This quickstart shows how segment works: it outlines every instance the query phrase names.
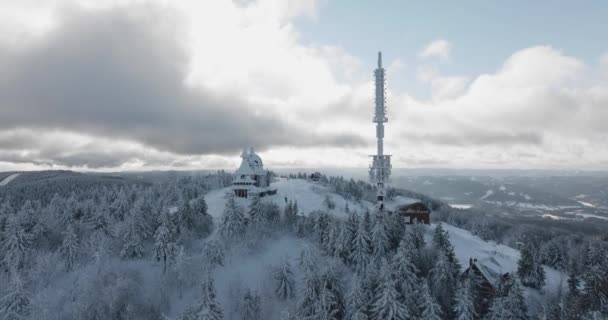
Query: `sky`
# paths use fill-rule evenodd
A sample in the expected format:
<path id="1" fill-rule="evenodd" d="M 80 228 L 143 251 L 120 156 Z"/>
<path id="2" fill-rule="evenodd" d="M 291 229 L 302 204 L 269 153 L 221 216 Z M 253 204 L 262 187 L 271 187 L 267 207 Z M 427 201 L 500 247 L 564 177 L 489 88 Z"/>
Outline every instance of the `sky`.
<path id="1" fill-rule="evenodd" d="M 608 6 L 604 1 L 460 1 L 456 2 L 434 1 L 261 0 L 206 1 L 86 0 L 2 0 L 0 4 L 0 171 L 48 169 L 98 170 L 235 169 L 242 147 L 253 146 L 269 168 L 366 168 L 375 149 L 373 114 L 373 71 L 378 50 L 382 50 L 387 74 L 388 121 L 385 131 L 385 152 L 393 156 L 393 168 L 450 168 L 608 170 L 608 44 L 603 40 Z"/>

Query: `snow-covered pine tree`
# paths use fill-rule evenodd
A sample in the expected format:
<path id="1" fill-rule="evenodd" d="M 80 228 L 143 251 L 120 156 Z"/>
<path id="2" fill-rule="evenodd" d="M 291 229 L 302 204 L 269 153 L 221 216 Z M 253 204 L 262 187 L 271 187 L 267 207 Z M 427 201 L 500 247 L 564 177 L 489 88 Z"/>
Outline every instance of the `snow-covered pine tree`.
<path id="1" fill-rule="evenodd" d="M 204 256 L 205 254 L 206 261 L 211 269 L 215 268 L 217 266 L 223 266 L 225 257 L 223 244 L 217 240 L 212 240 L 205 243 Z"/>
<path id="2" fill-rule="evenodd" d="M 104 197 L 101 201 L 97 206 L 90 216 L 85 222 L 89 229 L 89 230 L 102 232 L 105 236 L 113 236 L 110 220 L 110 211 L 108 205 Z"/>
<path id="3" fill-rule="evenodd" d="M 30 300 L 28 292 L 25 289 L 20 274 L 14 273 L 10 275 L 10 280 L 8 290 L 6 290 L 6 294 L 0 298 L 0 316 L 2 320 L 18 320 L 25 319 L 29 311 Z"/>
<path id="4" fill-rule="evenodd" d="M 441 251 L 445 254 L 453 269 L 456 276 L 459 272 L 460 266 L 455 255 L 454 249 L 449 239 L 449 235 L 447 231 L 443 229 L 442 223 L 439 223 L 436 228 L 433 237 L 433 248 L 437 251 Z"/>
<path id="5" fill-rule="evenodd" d="M 334 252 L 337 244 L 338 244 L 339 231 L 340 223 L 334 220 L 329 220 L 328 227 L 328 232 L 327 241 L 324 245 L 324 249 L 327 254 L 331 256 L 334 256 Z"/>
<path id="6" fill-rule="evenodd" d="M 430 291 L 428 284 L 424 281 L 421 288 L 420 303 L 422 307 L 421 320 L 442 320 L 441 316 L 442 312 L 440 305 L 436 301 Z"/>
<path id="7" fill-rule="evenodd" d="M 486 317 L 489 320 L 528 320 L 527 311 L 527 306 L 524 299 L 522 290 L 518 279 L 512 279 L 507 287 L 508 287 L 508 292 L 506 296 L 497 296 L 492 304 Z M 549 319 L 555 319 L 552 315 Z"/>
<path id="8" fill-rule="evenodd" d="M 565 295 L 563 299 L 564 310 L 563 314 L 564 320 L 572 320 L 581 318 L 583 313 L 581 309 L 580 302 L 580 294 L 579 287 L 580 281 L 578 271 L 577 263 L 573 260 L 568 268 L 568 274 L 569 274 L 567 282 L 568 284 L 568 291 Z"/>
<path id="9" fill-rule="evenodd" d="M 378 212 L 375 217 L 375 223 L 372 229 L 371 240 L 372 247 L 373 253 L 373 258 L 379 260 L 385 257 L 390 246 L 390 241 L 384 219 Z"/>
<path id="10" fill-rule="evenodd" d="M 333 256 L 341 258 L 346 264 L 347 258 L 350 252 L 349 248 L 352 240 L 349 234 L 345 223 L 339 223 L 339 231 L 337 239 L 335 241 L 333 248 Z"/>
<path id="11" fill-rule="evenodd" d="M 76 233 L 72 224 L 67 226 L 67 230 L 62 233 L 64 237 L 61 246 L 59 250 L 65 261 L 65 266 L 68 271 L 72 270 L 76 261 L 79 251 L 79 241 Z"/>
<path id="12" fill-rule="evenodd" d="M 213 279 L 208 270 L 201 283 L 202 294 L 199 303 L 187 309 L 181 317 L 182 320 L 223 320 L 223 313 L 220 306 L 216 300 L 216 293 Z"/>
<path id="13" fill-rule="evenodd" d="M 273 276 L 276 282 L 275 288 L 275 292 L 278 297 L 283 300 L 292 299 L 295 295 L 295 281 L 291 266 L 287 257 L 285 257 L 282 262 L 281 265 L 275 268 Z"/>
<path id="14" fill-rule="evenodd" d="M 261 197 L 257 194 L 255 194 L 250 198 L 251 200 L 247 209 L 247 215 L 246 220 L 249 224 L 253 226 L 258 227 L 263 223 L 264 219 L 264 215 L 261 203 Z"/>
<path id="15" fill-rule="evenodd" d="M 528 320 L 527 307 L 520 284 L 518 279 L 514 279 L 510 287 L 508 296 L 505 298 L 504 303 L 505 312 L 507 313 L 506 319 L 513 320 Z"/>
<path id="16" fill-rule="evenodd" d="M 346 234 L 344 235 L 347 240 L 345 247 L 347 257 L 352 250 L 352 244 L 354 240 L 356 232 L 359 226 L 359 218 L 356 212 L 352 210 L 349 214 L 347 219 L 344 224 Z"/>
<path id="17" fill-rule="evenodd" d="M 297 208 L 297 204 L 290 201 L 289 201 L 288 205 L 285 207 L 283 216 L 285 227 L 286 229 L 290 231 L 295 229 L 295 225 L 297 220 L 297 214 L 296 212 Z"/>
<path id="18" fill-rule="evenodd" d="M 1 238 L 3 240 L 0 244 L 0 256 L 2 264 L 8 269 L 20 270 L 24 263 L 31 246 L 33 236 L 27 232 L 22 226 L 17 215 L 13 215 L 8 218 L 7 224 Z"/>
<path id="19" fill-rule="evenodd" d="M 361 320 L 366 319 L 370 312 L 370 301 L 369 290 L 365 290 L 363 282 L 356 274 L 353 278 L 353 282 L 350 291 L 346 297 L 346 307 L 347 305 L 346 314 L 346 318 L 352 320 Z"/>
<path id="20" fill-rule="evenodd" d="M 327 213 L 323 211 L 317 211 L 312 213 L 313 224 L 312 229 L 315 235 L 315 239 L 322 249 L 326 249 L 326 246 L 329 239 L 329 224 L 331 219 Z"/>
<path id="21" fill-rule="evenodd" d="M 474 320 L 477 316 L 474 303 L 474 298 L 472 290 L 472 286 L 469 279 L 465 279 L 461 284 L 458 289 L 455 296 L 456 301 L 455 306 L 455 312 L 456 320 Z"/>
<path id="22" fill-rule="evenodd" d="M 395 279 L 389 263 L 384 259 L 383 259 L 380 271 L 380 281 L 374 300 L 372 308 L 372 319 L 377 320 L 396 320 L 409 319 L 410 317 L 408 310 L 400 300 L 398 291 L 397 291 Z"/>
<path id="23" fill-rule="evenodd" d="M 193 219 L 194 223 L 192 231 L 199 237 L 204 237 L 208 235 L 212 232 L 213 226 L 213 221 L 212 217 L 208 213 L 208 207 L 206 202 L 204 196 L 201 195 L 192 201 Z"/>
<path id="24" fill-rule="evenodd" d="M 128 217 L 126 218 L 127 224 L 126 232 L 123 237 L 124 241 L 120 256 L 127 259 L 138 258 L 142 258 L 144 254 L 144 242 L 148 235 L 148 227 L 146 223 L 142 206 L 144 204 L 140 201 L 137 201 L 131 211 Z"/>
<path id="25" fill-rule="evenodd" d="M 260 303 L 261 301 L 259 293 L 253 292 L 248 288 L 245 292 L 242 302 L 241 307 L 241 311 L 242 319 L 253 320 L 261 320 L 261 307 Z"/>
<path id="26" fill-rule="evenodd" d="M 364 214 L 362 219 L 366 230 L 368 234 L 371 234 L 371 230 L 373 225 L 371 215 L 369 210 L 366 210 Z"/>
<path id="27" fill-rule="evenodd" d="M 228 193 L 226 198 L 226 202 L 221 224 L 219 229 L 219 233 L 228 244 L 240 238 L 243 234 L 245 230 L 245 220 L 241 208 L 237 205 L 235 197 L 233 193 Z"/>
<path id="28" fill-rule="evenodd" d="M 390 214 L 386 216 L 386 222 L 385 224 L 387 228 L 387 232 L 389 240 L 389 250 L 394 250 L 398 247 L 400 242 L 403 238 L 406 231 L 406 225 L 403 217 L 398 214 Z"/>
<path id="29" fill-rule="evenodd" d="M 319 320 L 336 320 L 341 319 L 340 315 L 340 311 L 336 308 L 337 302 L 334 293 L 324 286 L 323 285 L 320 289 L 318 300 L 314 306 L 314 313 L 310 319 Z"/>
<path id="30" fill-rule="evenodd" d="M 426 245 L 426 242 L 424 238 L 425 230 L 425 226 L 422 224 L 416 223 L 411 226 L 405 233 L 409 233 L 410 237 L 409 238 L 410 241 L 417 250 L 423 249 Z"/>
<path id="31" fill-rule="evenodd" d="M 418 279 L 416 275 L 418 271 L 413 261 L 415 255 L 413 252 L 413 247 L 405 241 L 401 241 L 396 253 L 393 257 L 391 262 L 392 266 L 392 270 L 394 270 L 397 284 L 398 291 L 404 302 L 410 311 L 411 315 L 414 316 L 414 312 L 417 307 L 417 302 L 413 293 L 416 291 Z"/>
<path id="32" fill-rule="evenodd" d="M 305 263 L 305 267 L 303 269 L 304 274 L 303 279 L 303 284 L 299 294 L 299 299 L 297 303 L 297 316 L 306 319 L 315 315 L 315 306 L 319 299 L 321 283 L 316 264 L 311 264 Z M 303 260 L 301 258 L 301 265 Z"/>
<path id="33" fill-rule="evenodd" d="M 453 311 L 454 294 L 457 286 L 457 272 L 455 272 L 453 265 L 444 251 L 440 250 L 437 255 L 437 258 L 435 264 L 431 270 L 430 277 L 432 292 L 437 301 L 441 307 L 444 314 L 451 315 Z"/>
<path id="34" fill-rule="evenodd" d="M 540 263 L 537 250 L 536 245 L 529 241 L 522 247 L 521 252 L 520 259 L 518 262 L 518 267 L 517 274 L 524 286 L 540 289 L 545 283 L 545 274 L 544 269 Z"/>
<path id="35" fill-rule="evenodd" d="M 172 260 L 175 255 L 176 251 L 176 247 L 174 230 L 171 219 L 166 211 L 162 211 L 159 220 L 160 224 L 157 229 L 154 236 L 155 240 L 154 247 L 156 259 L 162 263 L 163 269 L 163 273 L 165 273 L 167 268 L 167 264 Z"/>
<path id="36" fill-rule="evenodd" d="M 360 273 L 365 270 L 366 266 L 369 261 L 371 252 L 370 247 L 370 239 L 367 231 L 365 225 L 365 221 L 361 219 L 357 230 L 354 237 L 352 247 L 352 251 L 349 258 L 351 263 L 356 271 Z"/>
<path id="37" fill-rule="evenodd" d="M 324 272 L 321 277 L 321 284 L 322 290 L 326 290 L 328 295 L 331 295 L 330 299 L 332 302 L 330 309 L 332 312 L 326 313 L 327 315 L 331 314 L 339 319 L 342 319 L 345 313 L 344 308 L 344 296 L 343 289 L 337 274 L 336 273 L 335 265 L 330 263 L 328 267 Z"/>

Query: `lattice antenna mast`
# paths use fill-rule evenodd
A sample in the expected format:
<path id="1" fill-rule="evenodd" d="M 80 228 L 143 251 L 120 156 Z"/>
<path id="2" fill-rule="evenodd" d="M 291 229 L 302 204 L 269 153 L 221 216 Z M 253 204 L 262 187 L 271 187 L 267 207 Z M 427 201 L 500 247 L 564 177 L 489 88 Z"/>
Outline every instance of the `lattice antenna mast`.
<path id="1" fill-rule="evenodd" d="M 384 205 L 386 189 L 391 171 L 390 155 L 384 155 L 383 143 L 384 137 L 384 123 L 389 121 L 386 115 L 385 94 L 385 71 L 382 65 L 382 54 L 378 51 L 378 65 L 374 72 L 375 82 L 375 111 L 373 121 L 376 125 L 377 150 L 377 154 L 372 156 L 372 164 L 369 173 L 371 182 L 376 184 L 377 192 L 377 207 L 380 211 L 384 210 Z"/>

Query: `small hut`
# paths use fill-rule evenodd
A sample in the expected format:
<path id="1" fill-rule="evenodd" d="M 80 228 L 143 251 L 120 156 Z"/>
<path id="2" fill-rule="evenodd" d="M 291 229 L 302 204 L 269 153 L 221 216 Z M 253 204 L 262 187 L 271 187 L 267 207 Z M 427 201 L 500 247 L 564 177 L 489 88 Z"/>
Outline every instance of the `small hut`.
<path id="1" fill-rule="evenodd" d="M 486 314 L 494 297 L 500 290 L 500 286 L 503 285 L 508 284 L 511 278 L 510 273 L 503 273 L 501 265 L 493 257 L 489 257 L 478 261 L 476 258 L 470 258 L 469 263 L 469 267 L 462 273 L 461 277 L 462 281 L 468 278 L 474 280 L 475 290 L 475 303 L 478 307 L 481 314 L 482 315 Z"/>

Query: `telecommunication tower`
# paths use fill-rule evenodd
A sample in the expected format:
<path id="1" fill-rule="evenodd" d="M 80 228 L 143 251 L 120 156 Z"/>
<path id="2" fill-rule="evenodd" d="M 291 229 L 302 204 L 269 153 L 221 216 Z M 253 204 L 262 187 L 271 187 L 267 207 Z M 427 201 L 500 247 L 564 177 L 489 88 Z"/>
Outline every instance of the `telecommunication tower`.
<path id="1" fill-rule="evenodd" d="M 388 117 L 386 116 L 385 93 L 385 71 L 382 65 L 382 54 L 378 51 L 378 58 L 377 67 L 374 72 L 375 82 L 375 109 L 373 121 L 376 125 L 377 151 L 376 155 L 372 155 L 372 163 L 369 172 L 371 182 L 376 185 L 377 193 L 377 209 L 383 212 L 386 189 L 391 171 L 390 155 L 384 155 L 383 145 L 384 133 L 384 123 L 388 122 Z"/>

